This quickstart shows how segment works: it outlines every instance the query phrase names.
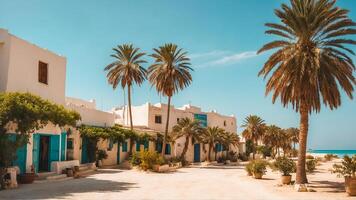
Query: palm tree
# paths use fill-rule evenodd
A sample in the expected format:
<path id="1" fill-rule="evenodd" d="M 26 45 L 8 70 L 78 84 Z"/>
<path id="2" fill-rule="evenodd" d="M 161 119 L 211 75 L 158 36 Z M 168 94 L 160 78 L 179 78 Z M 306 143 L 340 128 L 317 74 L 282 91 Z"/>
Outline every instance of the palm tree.
<path id="1" fill-rule="evenodd" d="M 290 140 L 293 144 L 293 150 L 296 150 L 296 145 L 299 141 L 299 130 L 300 129 L 296 128 L 291 127 L 293 128 L 288 128 L 286 131 L 290 139 Z"/>
<path id="2" fill-rule="evenodd" d="M 234 147 L 238 148 L 238 147 L 240 140 L 239 136 L 235 133 L 227 132 L 223 132 L 222 137 L 222 142 L 225 147 L 226 147 L 227 151 L 227 159 L 229 159 L 229 156 L 230 146 L 234 146 Z"/>
<path id="3" fill-rule="evenodd" d="M 266 126 L 264 135 L 262 140 L 264 144 L 270 147 L 274 150 L 273 155 L 274 155 L 273 157 L 278 154 L 278 157 L 280 154 L 279 149 L 281 145 L 280 146 L 281 142 L 280 143 L 281 138 L 280 135 L 281 137 L 280 131 L 281 133 L 281 128 L 275 125 L 268 125 L 270 126 Z"/>
<path id="4" fill-rule="evenodd" d="M 132 44 L 122 44 L 124 45 L 119 45 L 115 48 L 113 48 L 114 54 L 111 55 L 111 57 L 115 58 L 115 61 L 105 67 L 104 70 L 108 71 L 107 76 L 108 81 L 113 87 L 114 89 L 118 86 L 119 82 L 124 90 L 127 85 L 128 97 L 128 104 L 130 119 L 130 128 L 133 132 L 133 124 L 131 106 L 131 87 L 135 84 L 141 85 L 145 81 L 147 72 L 145 68 L 142 67 L 142 64 L 147 62 L 141 58 L 146 54 L 141 52 L 139 48 L 135 48 Z M 130 154 L 132 151 L 133 141 L 130 140 Z"/>
<path id="5" fill-rule="evenodd" d="M 291 0 L 291 5 L 282 4 L 281 9 L 276 9 L 275 13 L 280 19 L 282 23 L 267 23 L 266 26 L 272 29 L 265 32 L 282 38 L 269 43 L 263 46 L 258 53 L 273 49 L 277 49 L 269 58 L 262 69 L 258 74 L 265 77 L 270 76 L 266 86 L 266 95 L 273 92 L 272 100 L 273 104 L 279 97 L 284 107 L 290 104 L 300 115 L 299 151 L 298 156 L 296 183 L 303 184 L 308 182 L 305 169 L 306 146 L 307 142 L 309 114 L 314 111 L 318 113 L 321 107 L 321 102 L 331 109 L 335 109 L 341 105 L 341 101 L 340 88 L 345 91 L 348 97 L 352 99 L 354 88 L 356 81 L 353 75 L 355 68 L 353 62 L 348 53 L 355 55 L 354 52 L 345 45 L 355 45 L 356 41 L 342 37 L 356 33 L 355 29 L 351 28 L 356 24 L 347 16 L 348 11 L 335 6 L 335 0 Z"/>
<path id="6" fill-rule="evenodd" d="M 183 150 L 181 154 L 181 160 L 185 161 L 185 156 L 189 146 L 189 142 L 191 138 L 193 142 L 193 140 L 196 141 L 201 141 L 201 137 L 205 129 L 200 126 L 200 122 L 196 120 L 194 121 L 188 118 L 182 118 L 184 119 L 180 119 L 178 123 L 174 126 L 173 127 L 173 133 L 175 138 L 185 137 L 185 144 Z"/>
<path id="7" fill-rule="evenodd" d="M 217 127 L 219 126 L 215 126 L 213 127 L 207 127 L 207 128 L 204 133 L 202 137 L 202 141 L 204 144 L 208 144 L 208 159 L 207 159 L 210 163 L 211 159 L 211 151 L 214 150 L 215 154 L 215 158 L 216 156 L 216 150 L 214 146 L 217 142 L 220 142 L 222 138 L 222 134 L 224 133 L 224 129 Z"/>
<path id="8" fill-rule="evenodd" d="M 245 139 L 250 139 L 254 142 L 253 159 L 255 159 L 255 155 L 257 144 L 258 146 L 258 140 L 262 138 L 264 131 L 265 124 L 263 119 L 255 115 L 250 115 L 246 117 L 243 123 L 242 127 L 245 127 L 245 129 L 242 133 L 243 137 L 247 138 Z"/>
<path id="9" fill-rule="evenodd" d="M 183 49 L 178 49 L 177 45 L 169 43 L 159 47 L 158 49 L 154 48 L 154 52 L 151 56 L 156 60 L 154 62 L 148 69 L 149 80 L 153 86 L 154 85 L 158 93 L 162 94 L 168 97 L 168 102 L 167 117 L 164 137 L 162 155 L 165 150 L 165 146 L 168 133 L 171 101 L 171 97 L 180 90 L 182 90 L 186 87 L 190 85 L 192 81 L 191 71 L 194 71 L 190 66 L 190 60 L 187 56 L 187 52 L 184 52 Z"/>

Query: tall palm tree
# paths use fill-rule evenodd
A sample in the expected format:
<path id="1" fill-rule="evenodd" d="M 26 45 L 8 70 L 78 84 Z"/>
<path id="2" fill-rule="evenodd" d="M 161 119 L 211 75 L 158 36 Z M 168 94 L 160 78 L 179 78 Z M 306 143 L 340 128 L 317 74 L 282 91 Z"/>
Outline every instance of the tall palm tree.
<path id="1" fill-rule="evenodd" d="M 238 135 L 236 133 L 226 132 L 224 131 L 222 135 L 222 142 L 225 147 L 226 147 L 227 151 L 227 159 L 229 159 L 229 156 L 230 146 L 234 146 L 234 147 L 238 148 L 239 142 L 240 144 L 240 139 Z"/>
<path id="2" fill-rule="evenodd" d="M 178 123 L 174 126 L 173 127 L 172 132 L 175 136 L 174 137 L 176 138 L 185 137 L 185 142 L 183 150 L 181 154 L 181 160 L 185 160 L 185 156 L 189 146 L 189 142 L 191 138 L 193 142 L 193 140 L 196 141 L 201 141 L 201 137 L 205 129 L 200 126 L 200 122 L 196 120 L 192 121 L 191 119 L 187 118 L 182 118 L 184 119 L 180 119 Z"/>
<path id="3" fill-rule="evenodd" d="M 211 159 L 211 152 L 213 149 L 216 155 L 216 150 L 214 146 L 217 142 L 220 142 L 222 138 L 222 134 L 224 133 L 224 129 L 217 127 L 219 126 L 216 126 L 212 127 L 207 127 L 207 128 L 204 133 L 202 137 L 202 141 L 204 144 L 208 144 L 208 159 L 207 159 L 210 163 Z"/>
<path id="4" fill-rule="evenodd" d="M 262 137 L 264 132 L 265 125 L 264 120 L 259 117 L 259 116 L 254 115 L 251 115 L 247 116 L 243 122 L 242 128 L 243 127 L 245 127 L 245 129 L 242 133 L 243 137 L 247 138 L 245 139 L 250 139 L 254 142 L 253 159 L 255 159 L 255 155 L 257 144 L 258 146 L 258 141 L 263 138 Z"/>
<path id="5" fill-rule="evenodd" d="M 119 45 L 115 48 L 113 48 L 114 54 L 111 55 L 111 57 L 115 58 L 115 61 L 106 66 L 104 70 L 108 72 L 107 77 L 108 81 L 113 87 L 114 89 L 118 86 L 119 82 L 124 90 L 127 86 L 128 98 L 128 103 L 130 123 L 130 128 L 133 132 L 133 124 L 131 106 L 131 88 L 134 84 L 141 85 L 145 81 L 147 72 L 145 68 L 141 65 L 147 62 L 141 58 L 146 54 L 140 51 L 140 49 L 135 47 L 131 44 L 122 44 L 124 45 Z M 130 154 L 132 151 L 133 141 L 130 140 Z"/>
<path id="6" fill-rule="evenodd" d="M 187 52 L 183 51 L 183 49 L 178 49 L 177 45 L 169 43 L 159 47 L 158 49 L 154 48 L 154 52 L 151 56 L 155 60 L 153 64 L 148 68 L 148 72 L 149 80 L 159 93 L 163 95 L 168 97 L 168 102 L 167 117 L 164 138 L 162 155 L 165 149 L 166 140 L 168 133 L 170 113 L 171 101 L 171 97 L 180 90 L 182 90 L 186 87 L 190 85 L 192 81 L 191 71 L 194 71 L 191 67 L 190 60 L 187 56 Z"/>
<path id="7" fill-rule="evenodd" d="M 281 21 L 280 23 L 267 23 L 266 26 L 271 29 L 265 32 L 280 37 L 281 39 L 268 43 L 261 48 L 258 53 L 273 49 L 277 50 L 269 57 L 262 70 L 258 73 L 266 78 L 269 74 L 269 79 L 266 85 L 266 95 L 273 92 L 272 100 L 273 104 L 279 97 L 284 107 L 290 104 L 300 115 L 299 149 L 296 182 L 298 184 L 303 184 L 308 182 L 305 169 L 306 146 L 307 142 L 309 114 L 314 111 L 318 113 L 321 107 L 321 102 L 331 109 L 335 109 L 341 105 L 341 101 L 340 88 L 345 91 L 348 97 L 352 99 L 356 80 L 353 74 L 355 67 L 353 62 L 347 53 L 355 55 L 353 51 L 345 45 L 352 45 L 356 44 L 355 40 L 344 38 L 345 36 L 355 34 L 356 30 L 352 27 L 356 25 L 348 16 L 348 11 L 335 6 L 335 0 L 291 0 L 291 5 L 282 4 L 281 9 L 276 9 L 275 13 Z"/>

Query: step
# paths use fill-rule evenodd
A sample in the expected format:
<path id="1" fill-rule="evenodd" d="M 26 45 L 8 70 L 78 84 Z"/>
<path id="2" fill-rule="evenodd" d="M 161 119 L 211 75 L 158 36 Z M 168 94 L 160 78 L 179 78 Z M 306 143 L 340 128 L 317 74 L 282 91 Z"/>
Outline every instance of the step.
<path id="1" fill-rule="evenodd" d="M 44 179 L 49 176 L 56 175 L 56 173 L 54 172 L 42 172 L 37 174 L 38 178 L 43 179 Z"/>
<path id="2" fill-rule="evenodd" d="M 49 176 L 45 179 L 50 180 L 54 180 L 66 178 L 68 176 L 65 174 L 58 174 L 50 176 Z"/>

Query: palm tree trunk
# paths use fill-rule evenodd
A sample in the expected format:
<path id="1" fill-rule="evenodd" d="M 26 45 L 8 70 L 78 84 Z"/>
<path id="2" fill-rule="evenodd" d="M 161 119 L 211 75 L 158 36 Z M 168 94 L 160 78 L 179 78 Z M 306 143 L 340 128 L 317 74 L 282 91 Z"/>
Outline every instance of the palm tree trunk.
<path id="1" fill-rule="evenodd" d="M 129 111 L 130 125 L 130 130 L 133 131 L 133 121 L 132 117 L 131 102 L 131 87 L 132 86 L 128 85 L 128 107 Z M 132 151 L 134 143 L 133 139 L 130 139 L 130 142 L 129 155 L 133 154 L 132 153 Z"/>
<path id="2" fill-rule="evenodd" d="M 181 160 L 184 161 L 185 161 L 185 155 L 188 149 L 189 143 L 189 138 L 190 140 L 189 136 L 186 136 L 185 144 L 181 155 Z"/>
<path id="3" fill-rule="evenodd" d="M 210 143 L 209 145 L 208 158 L 208 162 L 211 162 L 211 149 L 212 147 Z"/>
<path id="4" fill-rule="evenodd" d="M 162 156 L 164 156 L 165 151 L 166 147 L 166 143 L 168 132 L 169 124 L 170 112 L 171 96 L 168 96 L 168 101 L 167 116 L 165 131 L 163 143 L 162 152 Z"/>
<path id="5" fill-rule="evenodd" d="M 253 161 L 255 158 L 255 154 L 257 145 L 257 141 L 256 141 L 252 144 L 254 145 L 253 148 Z"/>
<path id="6" fill-rule="evenodd" d="M 308 183 L 305 167 L 306 159 L 306 147 L 307 143 L 308 127 L 308 120 L 309 114 L 307 108 L 303 103 L 300 108 L 300 118 L 301 116 L 300 123 L 299 142 L 298 162 L 297 165 L 296 183 L 299 184 L 303 184 Z"/>

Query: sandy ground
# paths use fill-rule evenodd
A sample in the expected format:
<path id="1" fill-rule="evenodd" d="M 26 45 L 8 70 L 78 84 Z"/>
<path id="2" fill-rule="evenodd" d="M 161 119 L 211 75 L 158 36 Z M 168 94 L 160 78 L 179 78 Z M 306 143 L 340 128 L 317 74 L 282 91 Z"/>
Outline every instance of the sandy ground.
<path id="1" fill-rule="evenodd" d="M 257 180 L 247 176 L 243 166 L 216 166 L 207 168 L 193 167 L 180 169 L 176 172 L 165 174 L 149 173 L 132 170 L 109 169 L 101 170 L 96 174 L 84 178 L 66 181 L 26 185 L 22 185 L 17 189 L 0 191 L 0 200 L 27 199 L 220 199 L 245 199 L 249 200 L 262 199 L 280 200 L 285 199 L 291 200 L 298 199 L 306 200 L 311 199 L 333 200 L 340 199 L 356 199 L 356 197 L 348 197 L 344 190 L 342 178 L 337 178 L 335 174 L 331 174 L 328 170 L 332 167 L 333 162 L 328 162 L 318 166 L 316 172 L 308 175 L 310 183 L 309 187 L 315 189 L 317 192 L 299 193 L 294 191 L 292 186 L 279 186 L 279 173 L 268 171 L 262 180 Z"/>

